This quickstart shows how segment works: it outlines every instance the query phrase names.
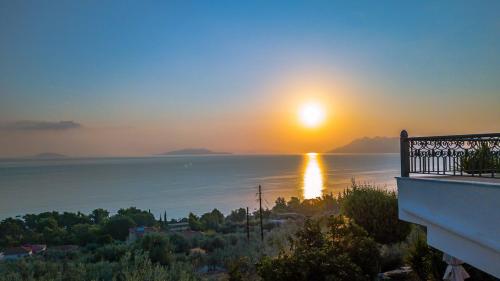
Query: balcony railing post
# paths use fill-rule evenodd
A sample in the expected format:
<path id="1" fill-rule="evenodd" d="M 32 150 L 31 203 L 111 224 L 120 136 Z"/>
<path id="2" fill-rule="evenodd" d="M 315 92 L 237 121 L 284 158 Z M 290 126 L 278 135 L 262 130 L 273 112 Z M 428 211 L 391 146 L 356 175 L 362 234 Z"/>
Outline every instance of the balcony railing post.
<path id="1" fill-rule="evenodd" d="M 408 134 L 406 130 L 402 130 L 400 136 L 400 147 L 401 167 L 401 177 L 409 177 L 410 168 L 409 149 Z"/>

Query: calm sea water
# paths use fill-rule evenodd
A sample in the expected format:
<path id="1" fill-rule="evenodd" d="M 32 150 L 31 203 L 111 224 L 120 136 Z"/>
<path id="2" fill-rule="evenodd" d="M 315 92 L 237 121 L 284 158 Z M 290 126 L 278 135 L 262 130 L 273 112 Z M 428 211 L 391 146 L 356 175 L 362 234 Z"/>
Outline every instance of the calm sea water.
<path id="1" fill-rule="evenodd" d="M 337 193 L 349 186 L 352 178 L 361 183 L 371 183 L 390 189 L 396 187 L 394 178 L 399 172 L 399 156 L 395 154 L 374 154 L 370 155 L 340 154 L 332 155 L 307 154 L 303 155 L 250 155 L 190 156 L 135 158 L 108 158 L 86 159 L 40 160 L 0 160 L 0 218 L 44 211 L 80 211 L 87 213 L 96 208 L 104 208 L 114 212 L 121 208 L 133 206 L 143 209 L 149 209 L 157 216 L 166 210 L 169 217 L 177 218 L 186 216 L 189 212 L 200 213 L 216 208 L 226 213 L 233 209 L 248 206 L 253 209 L 257 206 L 256 195 L 258 184 L 262 185 L 264 202 L 264 206 L 272 207 L 276 198 L 280 196 L 287 198 L 294 196 L 305 198 L 315 197 L 324 193 Z"/>

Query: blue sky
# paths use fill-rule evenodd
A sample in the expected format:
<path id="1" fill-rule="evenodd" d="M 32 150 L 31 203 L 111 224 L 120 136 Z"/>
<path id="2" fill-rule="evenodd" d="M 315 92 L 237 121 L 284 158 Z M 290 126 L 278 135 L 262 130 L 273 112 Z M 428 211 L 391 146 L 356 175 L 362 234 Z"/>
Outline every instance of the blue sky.
<path id="1" fill-rule="evenodd" d="M 404 126 L 421 134 L 454 132 L 456 121 L 464 121 L 463 132 L 499 130 L 500 109 L 500 1 L 355 1 L 144 1 L 1 1 L 0 9 L 0 121 L 10 123 L 22 120 L 46 122 L 74 121 L 82 125 L 83 135 L 66 136 L 60 132 L 30 135 L 26 132 L 0 132 L 9 138 L 1 144 L 0 154 L 7 154 L 9 142 L 24 142 L 13 154 L 21 154 L 38 138 L 47 144 L 32 150 L 55 150 L 59 141 L 76 143 L 63 148 L 66 153 L 101 154 L 116 140 L 111 136 L 98 140 L 99 133 L 90 130 L 123 130 L 117 134 L 149 136 L 164 139 L 163 145 L 129 138 L 132 145 L 115 150 L 110 154 L 138 154 L 189 146 L 204 146 L 208 143 L 218 149 L 225 149 L 224 142 L 215 138 L 210 132 L 242 130 L 237 135 L 242 138 L 255 130 L 262 130 L 263 124 L 252 112 L 260 112 L 262 117 L 279 110 L 280 105 L 288 99 L 286 94 L 273 95 L 271 89 L 302 80 L 337 80 L 353 88 L 359 108 L 371 119 L 377 118 L 379 124 L 402 116 L 400 107 L 412 105 L 404 112 L 408 122 L 389 124 L 377 131 L 368 131 L 367 135 L 387 135 L 396 133 Z M 365 134 L 360 120 L 356 130 L 336 130 L 337 139 L 316 140 L 311 147 L 322 149 Z M 231 150 L 246 152 L 276 150 L 261 143 L 252 147 L 246 143 L 230 146 Z M 300 140 L 300 145 L 275 151 L 309 150 Z M 440 124 L 430 123 L 433 115 L 443 120 Z M 228 118 L 239 121 L 231 125 L 225 123 Z M 177 142 L 169 141 L 173 136 L 180 136 Z"/>

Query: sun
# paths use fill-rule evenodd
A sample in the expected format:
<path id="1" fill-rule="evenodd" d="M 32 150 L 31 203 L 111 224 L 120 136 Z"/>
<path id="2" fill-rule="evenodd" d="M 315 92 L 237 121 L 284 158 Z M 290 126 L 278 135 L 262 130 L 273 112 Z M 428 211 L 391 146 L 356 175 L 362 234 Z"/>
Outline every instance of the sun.
<path id="1" fill-rule="evenodd" d="M 302 124 L 307 127 L 312 128 L 318 127 L 324 121 L 325 117 L 325 111 L 321 104 L 320 104 L 316 102 L 310 102 L 303 104 L 299 109 L 299 119 Z"/>

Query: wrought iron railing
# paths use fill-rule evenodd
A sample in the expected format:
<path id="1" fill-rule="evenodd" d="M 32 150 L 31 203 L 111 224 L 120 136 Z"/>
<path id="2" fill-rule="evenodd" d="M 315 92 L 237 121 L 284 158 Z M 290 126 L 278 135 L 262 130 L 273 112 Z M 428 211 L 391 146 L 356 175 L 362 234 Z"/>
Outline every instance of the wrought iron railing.
<path id="1" fill-rule="evenodd" d="M 400 137 L 401 161 L 401 177 L 408 177 L 410 173 L 448 175 L 487 177 L 500 178 L 500 133 L 468 135 L 439 136 L 421 137 L 408 137 L 407 131 L 403 130 Z"/>

